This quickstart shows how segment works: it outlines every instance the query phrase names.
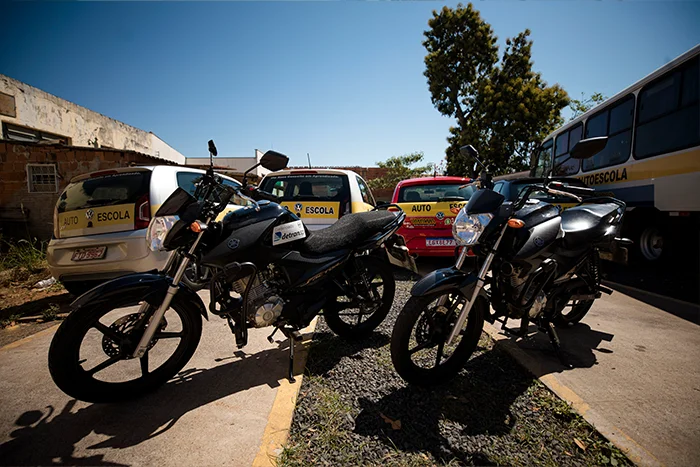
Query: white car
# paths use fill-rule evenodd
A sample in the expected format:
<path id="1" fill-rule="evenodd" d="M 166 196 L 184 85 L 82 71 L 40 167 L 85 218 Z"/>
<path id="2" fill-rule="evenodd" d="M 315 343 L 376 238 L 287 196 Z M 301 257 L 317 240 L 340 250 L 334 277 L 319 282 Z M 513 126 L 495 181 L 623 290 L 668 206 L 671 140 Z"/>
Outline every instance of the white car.
<path id="1" fill-rule="evenodd" d="M 204 174 L 203 170 L 179 166 L 150 166 L 118 168 L 84 174 L 73 178 L 58 199 L 54 213 L 54 235 L 48 246 L 47 257 L 49 267 L 54 277 L 61 281 L 70 293 L 79 294 L 91 288 L 99 282 L 134 272 L 159 271 L 167 261 L 169 253 L 151 251 L 146 244 L 146 230 L 152 217 L 161 205 L 174 190 L 180 187 L 194 195 L 196 181 Z M 235 204 L 231 204 L 219 217 L 246 204 L 243 200 L 234 199 Z M 240 187 L 240 182 L 220 174 L 225 184 Z"/>
<path id="2" fill-rule="evenodd" d="M 281 198 L 280 204 L 286 207 L 300 217 L 309 230 L 317 230 L 330 226 L 345 214 L 369 211 L 377 205 L 368 184 L 356 173 L 350 170 L 330 169 L 288 169 L 266 175 L 261 181 L 257 188 Z"/>

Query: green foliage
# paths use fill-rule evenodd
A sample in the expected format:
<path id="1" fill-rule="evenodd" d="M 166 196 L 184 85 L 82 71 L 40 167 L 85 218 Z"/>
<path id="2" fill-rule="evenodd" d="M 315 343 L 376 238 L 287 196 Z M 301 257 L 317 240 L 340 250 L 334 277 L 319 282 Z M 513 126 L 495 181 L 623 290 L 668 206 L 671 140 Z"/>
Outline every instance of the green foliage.
<path id="1" fill-rule="evenodd" d="M 31 241 L 22 239 L 15 243 L 0 239 L 0 248 L 3 252 L 0 258 L 0 270 L 9 269 L 17 267 L 23 267 L 33 273 L 43 269 L 46 256 L 46 247 L 45 242 L 38 241 L 36 238 Z"/>
<path id="2" fill-rule="evenodd" d="M 43 310 L 41 314 L 44 321 L 52 321 L 57 319 L 60 309 L 58 305 L 56 304 L 51 304 L 48 308 Z"/>
<path id="3" fill-rule="evenodd" d="M 426 175 L 434 169 L 432 164 L 423 165 L 413 167 L 422 161 L 425 155 L 421 152 L 416 152 L 404 155 L 391 157 L 383 162 L 377 162 L 378 167 L 388 169 L 387 174 L 383 177 L 367 181 L 371 189 L 379 189 L 394 188 L 398 182 L 407 179 L 419 177 Z"/>
<path id="4" fill-rule="evenodd" d="M 570 121 L 576 118 L 601 103 L 607 100 L 607 96 L 597 92 L 592 94 L 587 98 L 586 98 L 584 93 L 581 93 L 581 99 L 570 99 L 569 107 L 572 112 L 572 114 L 568 121 Z"/>
<path id="5" fill-rule="evenodd" d="M 568 94 L 558 85 L 549 86 L 532 68 L 530 30 L 525 30 L 512 39 L 507 39 L 503 55 L 499 62 L 497 40 L 490 25 L 484 21 L 471 3 L 466 6 L 459 4 L 455 9 L 444 7 L 440 12 L 434 11 L 423 43 L 428 53 L 425 57 L 425 72 L 434 105 L 442 114 L 457 118 L 457 126 L 450 129 L 449 146 L 447 150 L 447 173 L 451 175 L 470 175 L 473 162 L 460 155 L 459 147 L 469 143 L 477 149 L 485 162 L 495 174 L 524 170 L 529 166 L 530 156 L 544 137 L 562 123 L 560 112 L 569 102 Z"/>

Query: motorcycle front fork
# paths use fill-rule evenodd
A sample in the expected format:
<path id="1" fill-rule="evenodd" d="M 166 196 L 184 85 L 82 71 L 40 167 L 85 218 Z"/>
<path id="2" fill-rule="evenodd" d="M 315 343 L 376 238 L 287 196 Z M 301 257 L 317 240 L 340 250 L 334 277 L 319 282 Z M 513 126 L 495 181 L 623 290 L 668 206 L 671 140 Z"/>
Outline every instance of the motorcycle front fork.
<path id="1" fill-rule="evenodd" d="M 445 345 L 450 346 L 456 337 L 461 331 L 467 319 L 469 313 L 484 285 L 486 277 L 499 245 L 508 227 L 507 222 L 503 227 L 501 233 L 486 257 L 478 274 L 477 281 L 472 294 L 469 300 L 463 308 L 458 317 L 456 322 L 449 335 Z M 455 267 L 458 269 L 463 265 L 467 255 L 467 249 L 463 248 L 457 260 Z"/>
<path id="2" fill-rule="evenodd" d="M 166 295 L 163 301 L 152 317 L 132 355 L 135 358 L 141 358 L 146 352 L 150 343 L 174 297 L 178 290 L 178 286 L 188 266 L 191 257 L 194 253 L 205 231 L 201 230 L 188 252 L 183 258 L 173 278 L 173 282 L 168 288 Z M 150 304 L 144 302 L 139 309 L 139 313 L 145 312 Z M 205 222 L 208 223 L 210 219 Z"/>

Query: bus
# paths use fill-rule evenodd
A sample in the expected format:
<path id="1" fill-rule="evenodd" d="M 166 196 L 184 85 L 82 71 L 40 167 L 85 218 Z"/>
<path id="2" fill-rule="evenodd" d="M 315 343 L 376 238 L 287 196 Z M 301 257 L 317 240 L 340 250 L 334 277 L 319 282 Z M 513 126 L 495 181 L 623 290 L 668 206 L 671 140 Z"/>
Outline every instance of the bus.
<path id="1" fill-rule="evenodd" d="M 663 258 L 685 258 L 697 267 L 700 241 L 700 44 L 672 61 L 548 135 L 532 158 L 530 176 L 542 177 L 554 166 L 556 175 L 578 178 L 600 193 L 608 193 L 628 203 L 621 234 L 635 242 L 630 248 L 631 257 L 641 262 L 657 262 Z M 581 139 L 607 135 L 608 140 L 605 150 L 587 160 L 566 159 L 572 147 Z"/>

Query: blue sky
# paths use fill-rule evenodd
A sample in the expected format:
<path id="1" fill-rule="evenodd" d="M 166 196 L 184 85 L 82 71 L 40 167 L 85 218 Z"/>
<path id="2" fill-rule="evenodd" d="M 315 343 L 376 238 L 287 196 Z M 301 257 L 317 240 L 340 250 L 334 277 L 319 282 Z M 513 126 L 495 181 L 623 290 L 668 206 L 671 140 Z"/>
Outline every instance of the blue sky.
<path id="1" fill-rule="evenodd" d="M 0 72 L 101 113 L 156 134 L 187 156 L 206 156 L 206 140 L 215 139 L 221 156 L 250 156 L 255 148 L 277 150 L 290 155 L 292 165 L 305 165 L 307 151 L 314 165 L 370 165 L 394 155 L 423 150 L 428 161 L 442 160 L 451 119 L 441 116 L 432 106 L 423 70 L 425 51 L 421 43 L 432 10 L 442 8 L 441 2 L 237 2 L 233 3 L 15 3 L 5 6 L 0 37 Z M 700 42 L 700 3 L 652 2 L 491 2 L 476 2 L 483 18 L 491 24 L 501 43 L 526 28 L 532 29 L 534 67 L 550 83 L 558 82 L 573 96 L 598 91 L 610 96 Z"/>

